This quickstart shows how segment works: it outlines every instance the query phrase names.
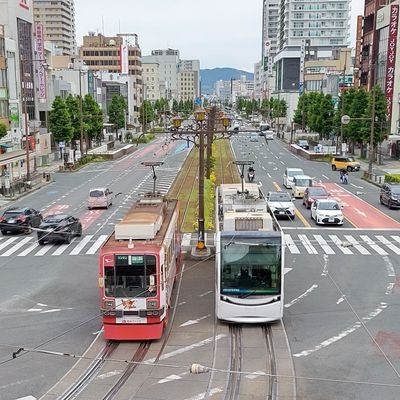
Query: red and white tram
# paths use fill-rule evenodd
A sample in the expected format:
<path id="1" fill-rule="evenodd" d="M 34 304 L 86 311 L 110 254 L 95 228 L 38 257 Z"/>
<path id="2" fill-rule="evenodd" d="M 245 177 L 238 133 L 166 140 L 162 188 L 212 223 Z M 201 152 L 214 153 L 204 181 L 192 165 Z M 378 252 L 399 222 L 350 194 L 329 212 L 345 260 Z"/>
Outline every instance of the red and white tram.
<path id="1" fill-rule="evenodd" d="M 99 284 L 101 291 L 101 307 L 104 329 L 104 338 L 111 340 L 146 340 L 159 339 L 162 335 L 168 320 L 168 314 L 174 281 L 181 268 L 180 219 L 178 201 L 150 195 L 142 198 L 136 202 L 120 223 L 115 225 L 115 231 L 103 245 L 100 256 Z"/>

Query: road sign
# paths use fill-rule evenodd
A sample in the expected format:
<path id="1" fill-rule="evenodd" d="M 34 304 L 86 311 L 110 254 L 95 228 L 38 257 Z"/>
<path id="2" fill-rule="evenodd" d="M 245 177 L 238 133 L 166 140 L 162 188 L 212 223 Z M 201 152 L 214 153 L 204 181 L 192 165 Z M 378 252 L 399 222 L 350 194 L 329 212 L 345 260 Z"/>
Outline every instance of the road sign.
<path id="1" fill-rule="evenodd" d="M 347 115 L 343 115 L 341 118 L 341 120 L 342 124 L 346 125 L 347 124 L 350 122 L 350 117 Z"/>

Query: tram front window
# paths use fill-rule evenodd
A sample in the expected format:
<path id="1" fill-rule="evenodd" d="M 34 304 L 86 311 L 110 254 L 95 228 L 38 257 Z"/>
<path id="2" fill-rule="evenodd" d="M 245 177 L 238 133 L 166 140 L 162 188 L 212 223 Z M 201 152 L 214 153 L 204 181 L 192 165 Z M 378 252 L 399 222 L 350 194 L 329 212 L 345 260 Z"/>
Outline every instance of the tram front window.
<path id="1" fill-rule="evenodd" d="M 281 241 L 276 238 L 272 238 L 270 243 L 237 243 L 226 240 L 226 243 L 222 243 L 221 260 L 221 294 L 243 296 L 247 297 L 265 295 L 276 295 L 281 293 Z"/>
<path id="2" fill-rule="evenodd" d="M 105 267 L 104 275 L 105 281 L 105 295 L 108 297 L 123 297 L 127 298 L 140 297 L 154 297 L 157 293 L 157 284 L 156 257 L 147 255 L 117 255 L 114 257 L 115 263 L 115 267 Z"/>

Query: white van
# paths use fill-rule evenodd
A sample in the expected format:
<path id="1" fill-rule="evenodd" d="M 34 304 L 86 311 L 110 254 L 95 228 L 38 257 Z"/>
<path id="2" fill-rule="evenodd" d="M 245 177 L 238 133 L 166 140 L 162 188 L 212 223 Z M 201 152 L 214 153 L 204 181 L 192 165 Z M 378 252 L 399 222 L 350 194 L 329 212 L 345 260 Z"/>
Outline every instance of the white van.
<path id="1" fill-rule="evenodd" d="M 306 188 L 312 186 L 312 178 L 306 175 L 296 175 L 293 180 L 292 191 L 293 197 L 298 198 L 303 198 Z"/>
<path id="2" fill-rule="evenodd" d="M 300 168 L 292 168 L 288 167 L 290 168 L 286 168 L 283 178 L 283 186 L 284 186 L 289 189 L 292 188 L 294 175 L 295 176 L 298 175 L 304 175 L 304 171 Z"/>
<path id="3" fill-rule="evenodd" d="M 104 188 L 97 188 L 91 189 L 89 192 L 88 203 L 88 208 L 89 210 L 95 208 L 107 208 L 112 205 L 113 193 L 107 188 L 102 187 Z"/>

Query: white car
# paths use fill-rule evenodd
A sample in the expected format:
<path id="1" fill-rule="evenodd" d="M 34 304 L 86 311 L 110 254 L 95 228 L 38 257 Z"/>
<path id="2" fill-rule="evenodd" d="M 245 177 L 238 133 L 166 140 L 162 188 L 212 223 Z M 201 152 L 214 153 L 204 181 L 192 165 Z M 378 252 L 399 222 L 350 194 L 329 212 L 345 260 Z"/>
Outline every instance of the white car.
<path id="1" fill-rule="evenodd" d="M 265 140 L 272 140 L 274 139 L 273 132 L 269 130 L 267 131 L 265 131 Z"/>
<path id="2" fill-rule="evenodd" d="M 318 199 L 311 205 L 311 218 L 315 220 L 316 224 L 330 224 L 343 225 L 344 220 L 344 216 L 342 211 L 342 207 L 336 200 L 332 199 Z"/>
<path id="3" fill-rule="evenodd" d="M 286 168 L 284 173 L 283 180 L 283 186 L 284 186 L 289 189 L 292 188 L 294 177 L 298 175 L 304 175 L 304 171 L 300 168 Z"/>
<path id="4" fill-rule="evenodd" d="M 275 217 L 287 217 L 291 219 L 295 219 L 295 207 L 291 195 L 287 192 L 269 192 L 266 198 L 267 204 L 269 209 L 271 213 L 275 215 Z"/>

